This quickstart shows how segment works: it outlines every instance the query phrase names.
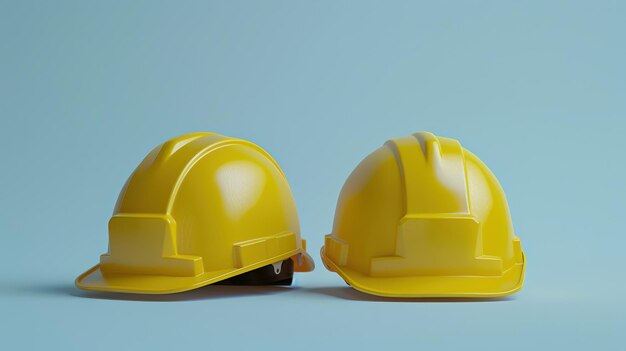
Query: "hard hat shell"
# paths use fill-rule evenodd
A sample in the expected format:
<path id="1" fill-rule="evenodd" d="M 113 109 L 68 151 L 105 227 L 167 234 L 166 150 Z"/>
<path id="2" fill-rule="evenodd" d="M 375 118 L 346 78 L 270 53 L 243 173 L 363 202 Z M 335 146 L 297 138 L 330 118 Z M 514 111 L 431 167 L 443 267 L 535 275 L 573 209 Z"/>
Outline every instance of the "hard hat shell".
<path id="1" fill-rule="evenodd" d="M 438 137 L 426 131 L 409 136 L 390 140 L 363 160 L 351 174 L 342 189 L 338 201 L 332 233 L 326 236 L 321 252 L 322 260 L 328 269 L 337 273 L 352 287 L 369 294 L 392 297 L 485 297 L 506 295 L 518 291 L 523 285 L 525 260 L 518 237 L 514 233 L 505 194 L 496 178 L 483 162 L 453 139 Z"/>
<path id="2" fill-rule="evenodd" d="M 181 292 L 217 282 L 290 258 L 294 260 L 294 271 L 312 271 L 314 262 L 306 252 L 305 241 L 301 239 L 298 219 L 292 194 L 284 174 L 272 157 L 258 146 L 250 142 L 213 133 L 191 133 L 174 138 L 152 150 L 132 174 L 122 189 L 109 224 L 109 251 L 100 257 L 100 263 L 78 277 L 75 284 L 80 288 L 90 290 L 153 294 Z"/>

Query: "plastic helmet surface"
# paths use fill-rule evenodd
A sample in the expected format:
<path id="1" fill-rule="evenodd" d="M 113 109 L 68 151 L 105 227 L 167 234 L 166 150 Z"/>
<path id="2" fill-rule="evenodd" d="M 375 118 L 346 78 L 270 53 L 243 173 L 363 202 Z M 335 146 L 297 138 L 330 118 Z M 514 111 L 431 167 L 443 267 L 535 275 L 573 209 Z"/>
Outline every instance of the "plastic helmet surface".
<path id="1" fill-rule="evenodd" d="M 290 188 L 283 172 L 269 154 L 253 143 L 212 133 L 193 133 L 177 137 L 155 148 L 141 163 L 127 181 L 120 194 L 109 224 L 109 251 L 99 257 L 101 262 L 75 279 L 79 288 L 90 290 L 152 294 L 181 292 L 225 280 L 273 264 L 292 258 L 294 271 L 311 271 L 314 267 L 313 261 L 306 252 L 305 241 L 301 239 L 298 217 Z"/>
<path id="2" fill-rule="evenodd" d="M 363 160 L 348 178 L 339 196 L 332 233 L 326 236 L 321 252 L 322 260 L 328 269 L 337 273 L 352 287 L 369 294 L 392 297 L 487 297 L 508 295 L 522 288 L 524 276 L 525 258 L 518 238 L 514 233 L 505 194 L 496 178 L 483 162 L 453 139 L 438 137 L 426 131 L 409 136 L 390 140 Z"/>

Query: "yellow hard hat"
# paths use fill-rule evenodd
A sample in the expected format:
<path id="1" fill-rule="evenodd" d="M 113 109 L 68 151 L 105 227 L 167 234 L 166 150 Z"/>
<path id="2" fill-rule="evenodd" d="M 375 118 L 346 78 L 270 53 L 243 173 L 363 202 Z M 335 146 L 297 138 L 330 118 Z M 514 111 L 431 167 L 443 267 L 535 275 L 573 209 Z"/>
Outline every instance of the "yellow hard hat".
<path id="1" fill-rule="evenodd" d="M 296 209 L 290 188 L 283 172 L 269 154 L 253 143 L 212 133 L 194 133 L 176 137 L 157 147 L 147 156 L 130 177 L 121 192 L 109 223 L 109 252 L 101 255 L 99 263 L 75 279 L 79 288 L 90 290 L 153 294 L 181 292 L 214 283 L 228 281 L 262 283 L 252 273 L 259 271 L 264 275 L 268 268 L 279 280 L 268 278 L 272 282 L 290 283 L 293 271 L 312 271 L 315 265 L 305 249 L 306 243 L 301 237 Z M 284 269 L 290 270 L 290 274 L 285 274 Z"/>
<path id="2" fill-rule="evenodd" d="M 517 292 L 523 285 L 525 260 L 519 239 L 514 233 L 504 192 L 493 174 L 481 160 L 453 139 L 438 137 L 426 131 L 410 136 L 392 139 L 364 159 L 350 175 L 339 196 L 332 234 L 327 235 L 321 251 L 322 260 L 328 269 L 337 273 L 351 286 L 365 293 L 391 297 L 480 297 L 501 296 Z"/>

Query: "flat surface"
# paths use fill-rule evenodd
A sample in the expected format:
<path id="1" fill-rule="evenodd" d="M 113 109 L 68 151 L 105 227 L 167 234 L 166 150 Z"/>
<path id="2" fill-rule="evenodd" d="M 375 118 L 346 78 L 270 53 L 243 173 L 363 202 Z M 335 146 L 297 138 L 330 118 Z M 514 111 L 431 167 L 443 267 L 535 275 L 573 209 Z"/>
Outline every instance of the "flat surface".
<path id="1" fill-rule="evenodd" d="M 115 350 L 201 349 L 205 350 L 252 349 L 430 349 L 434 350 L 623 349 L 626 314 L 624 203 L 626 108 L 626 8 L 623 2 L 503 1 L 442 2 L 437 5 L 413 2 L 184 2 L 0 2 L 0 248 L 0 338 L 4 349 Z M 154 146 L 176 135 L 193 131 L 213 131 L 251 140 L 271 153 L 286 173 L 298 207 L 303 235 L 317 264 L 316 272 L 299 274 L 292 288 L 211 286 L 179 295 L 150 297 L 82 292 L 73 286 L 73 279 L 94 264 L 107 249 L 106 224 L 125 179 Z M 458 139 L 493 170 L 507 193 L 516 232 L 521 239 L 528 263 L 524 289 L 509 298 L 490 300 L 388 300 L 357 293 L 322 266 L 318 254 L 324 235 L 331 231 L 337 195 L 345 179 L 362 158 L 389 139 L 422 130 Z"/>

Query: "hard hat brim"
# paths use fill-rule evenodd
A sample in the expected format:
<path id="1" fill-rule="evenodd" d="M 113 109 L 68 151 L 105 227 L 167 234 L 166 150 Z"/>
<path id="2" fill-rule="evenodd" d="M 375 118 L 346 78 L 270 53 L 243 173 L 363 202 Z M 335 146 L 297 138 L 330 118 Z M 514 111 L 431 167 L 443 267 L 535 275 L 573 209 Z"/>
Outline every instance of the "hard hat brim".
<path id="1" fill-rule="evenodd" d="M 142 294 L 165 294 L 182 292 L 191 290 L 227 279 L 285 259 L 293 258 L 295 270 L 300 272 L 309 271 L 314 268 L 314 262 L 305 250 L 297 250 L 292 252 L 240 268 L 229 269 L 207 272 L 192 277 L 182 276 L 149 275 L 145 274 L 106 273 L 101 270 L 99 263 L 76 278 L 75 285 L 79 288 L 85 290 Z M 298 255 L 302 256 L 298 265 Z"/>
<path id="2" fill-rule="evenodd" d="M 504 296 L 512 294 L 522 289 L 525 272 L 525 257 L 522 253 L 522 262 L 514 265 L 499 276 L 417 276 L 395 277 L 373 277 L 362 273 L 345 266 L 337 266 L 324 252 L 324 246 L 321 251 L 322 261 L 326 268 L 339 274 L 349 285 L 358 290 L 368 294 L 386 297 L 402 297 L 406 298 L 433 297 L 439 298 L 444 297 L 469 297 L 484 298 Z"/>

